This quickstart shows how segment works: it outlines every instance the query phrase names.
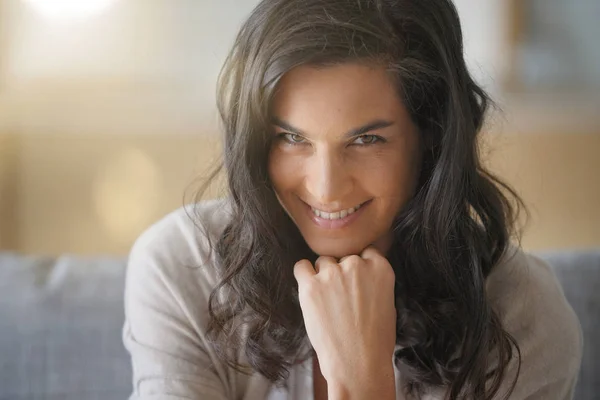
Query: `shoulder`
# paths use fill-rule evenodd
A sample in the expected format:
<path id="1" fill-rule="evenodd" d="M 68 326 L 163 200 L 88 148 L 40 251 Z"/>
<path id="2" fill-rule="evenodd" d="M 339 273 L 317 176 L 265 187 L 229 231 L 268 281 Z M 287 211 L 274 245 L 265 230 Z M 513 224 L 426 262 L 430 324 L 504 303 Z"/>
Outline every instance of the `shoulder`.
<path id="1" fill-rule="evenodd" d="M 566 299 L 561 286 L 551 267 L 543 260 L 516 247 L 511 246 L 487 279 L 487 293 L 492 305 L 508 325 L 517 327 L 526 323 L 541 324 L 560 323 L 567 329 L 579 335 L 579 322 L 574 312 Z"/>
<path id="2" fill-rule="evenodd" d="M 137 238 L 130 252 L 130 258 L 143 257 L 164 260 L 172 260 L 179 264 L 187 264 L 191 267 L 198 262 L 204 261 L 230 219 L 229 204 L 228 199 L 217 199 L 184 206 L 170 213 L 149 227 Z"/>
<path id="3" fill-rule="evenodd" d="M 516 247 L 510 247 L 487 279 L 487 294 L 492 306 L 499 316 L 505 329 L 514 337 L 520 348 L 522 365 L 518 388 L 536 394 L 545 387 L 560 391 L 570 391 L 575 382 L 581 361 L 583 341 L 581 327 L 577 317 L 566 299 L 560 284 L 552 269 L 546 262 L 535 256 L 527 253 Z"/>
<path id="4" fill-rule="evenodd" d="M 198 292 L 198 285 L 202 286 L 203 291 L 207 296 L 218 281 L 218 272 L 213 249 L 220 235 L 230 220 L 230 204 L 227 198 L 196 203 L 182 207 L 170 213 L 144 231 L 135 242 L 129 254 L 127 278 L 127 287 L 148 285 L 153 281 L 161 281 L 161 285 L 168 285 L 171 292 L 178 293 L 187 289 L 192 292 Z"/>
<path id="5" fill-rule="evenodd" d="M 199 243 L 192 243 L 198 241 L 203 245 L 207 238 L 213 239 L 218 236 L 229 220 L 229 201 L 225 199 L 214 199 L 184 206 L 168 214 L 145 230 L 137 239 L 132 248 L 132 252 L 146 251 L 157 255 L 162 253 L 173 254 L 180 252 L 188 253 Z"/>

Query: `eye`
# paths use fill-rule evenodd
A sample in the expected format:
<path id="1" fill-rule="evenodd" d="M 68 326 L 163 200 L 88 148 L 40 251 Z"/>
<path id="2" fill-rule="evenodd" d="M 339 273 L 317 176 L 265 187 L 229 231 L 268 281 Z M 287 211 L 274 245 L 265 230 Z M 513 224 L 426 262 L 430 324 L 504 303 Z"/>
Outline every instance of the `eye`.
<path id="1" fill-rule="evenodd" d="M 306 141 L 305 140 L 302 136 L 294 133 L 282 133 L 278 135 L 278 136 L 285 140 L 287 142 L 291 144 L 302 144 Z"/>
<path id="2" fill-rule="evenodd" d="M 383 142 L 385 140 L 381 137 L 376 135 L 364 135 L 357 137 L 353 142 L 353 144 L 364 145 L 371 145 L 379 142 Z"/>

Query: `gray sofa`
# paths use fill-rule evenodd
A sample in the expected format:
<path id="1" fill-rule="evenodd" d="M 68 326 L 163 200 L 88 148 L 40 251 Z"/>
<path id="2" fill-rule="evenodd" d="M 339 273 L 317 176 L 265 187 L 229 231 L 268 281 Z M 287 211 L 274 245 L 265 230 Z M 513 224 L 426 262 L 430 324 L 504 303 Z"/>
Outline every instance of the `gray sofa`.
<path id="1" fill-rule="evenodd" d="M 0 254 L 0 400 L 123 400 L 129 396 L 131 375 L 128 356 L 121 344 L 121 330 L 123 318 L 123 294 L 125 260 L 112 258 L 87 258 L 64 256 L 56 259 L 24 256 L 10 253 Z M 569 300 L 580 318 L 585 338 L 584 358 L 575 398 L 579 400 L 600 399 L 600 271 L 600 250 L 581 252 L 561 252 L 540 254 L 554 267 Z"/>

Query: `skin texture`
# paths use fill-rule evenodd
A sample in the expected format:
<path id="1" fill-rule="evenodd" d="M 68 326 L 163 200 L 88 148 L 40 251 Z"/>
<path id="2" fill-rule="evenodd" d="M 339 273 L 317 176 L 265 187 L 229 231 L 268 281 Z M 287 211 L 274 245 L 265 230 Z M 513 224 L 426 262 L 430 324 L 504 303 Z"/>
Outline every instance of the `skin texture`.
<path id="1" fill-rule="evenodd" d="M 269 159 L 269 174 L 279 201 L 295 223 L 311 249 L 320 256 L 314 266 L 307 260 L 301 260 L 294 266 L 294 274 L 298 282 L 300 303 L 308 335 L 317 355 L 315 378 L 315 397 L 341 399 L 386 398 L 393 399 L 395 395 L 392 356 L 395 342 L 394 271 L 384 255 L 392 243 L 391 228 L 395 217 L 413 195 L 420 170 L 421 144 L 417 130 L 398 95 L 393 81 L 382 67 L 357 64 L 344 64 L 320 68 L 308 66 L 297 67 L 282 78 L 273 103 L 273 129 L 276 136 Z M 330 212 L 347 209 L 364 203 L 352 223 L 339 228 L 323 227 L 315 223 L 308 206 Z M 360 129 L 360 135 L 348 135 Z M 375 127 L 365 132 L 365 127 Z"/>

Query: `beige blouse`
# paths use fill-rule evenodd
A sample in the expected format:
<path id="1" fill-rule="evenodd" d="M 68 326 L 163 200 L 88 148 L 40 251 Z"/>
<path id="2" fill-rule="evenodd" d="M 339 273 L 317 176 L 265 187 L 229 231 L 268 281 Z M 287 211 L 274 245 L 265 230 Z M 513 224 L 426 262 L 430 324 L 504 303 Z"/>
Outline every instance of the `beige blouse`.
<path id="1" fill-rule="evenodd" d="M 229 219 L 228 200 L 213 200 L 173 212 L 151 227 L 136 241 L 129 258 L 125 296 L 126 319 L 123 330 L 124 343 L 131 356 L 133 371 L 133 390 L 130 400 L 230 400 L 237 399 L 302 400 L 313 399 L 312 360 L 291 369 L 286 389 L 274 387 L 258 373 L 248 376 L 222 365 L 206 339 L 205 332 L 208 320 L 207 304 L 210 293 L 218 281 L 213 254 L 209 254 L 207 240 L 187 215 L 195 211 L 208 229 L 209 235 L 215 240 Z M 517 400 L 560 400 L 572 398 L 582 354 L 582 335 L 579 323 L 551 269 L 539 259 L 513 247 L 512 255 L 499 263 L 487 280 L 488 298 L 501 317 L 505 327 L 518 342 L 522 353 L 521 373 L 515 390 L 510 398 Z M 396 370 L 397 399 L 404 399 L 399 390 L 401 377 Z M 432 392 L 426 398 L 431 400 L 442 399 L 441 394 Z M 509 376 L 516 372 L 513 364 Z M 244 362 L 244 356 L 239 354 L 240 361 Z"/>

